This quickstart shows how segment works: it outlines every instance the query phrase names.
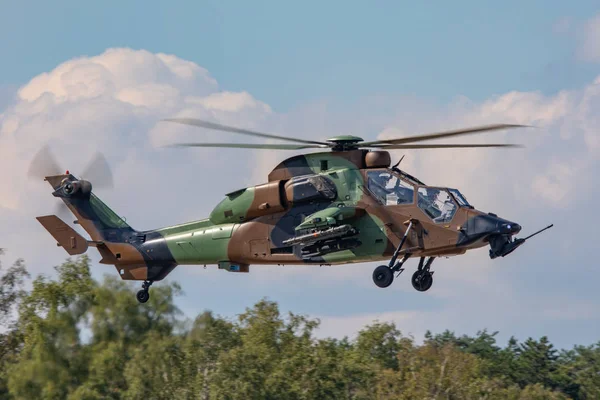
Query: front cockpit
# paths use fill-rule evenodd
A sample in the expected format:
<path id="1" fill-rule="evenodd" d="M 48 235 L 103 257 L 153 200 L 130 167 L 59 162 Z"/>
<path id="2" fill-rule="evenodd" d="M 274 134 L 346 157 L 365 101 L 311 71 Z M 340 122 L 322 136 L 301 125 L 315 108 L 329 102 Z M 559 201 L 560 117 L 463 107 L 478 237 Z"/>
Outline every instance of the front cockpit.
<path id="1" fill-rule="evenodd" d="M 430 187 L 419 187 L 417 193 L 417 205 L 424 213 L 436 223 L 449 223 L 456 213 L 458 206 L 450 194 L 446 189 Z"/>

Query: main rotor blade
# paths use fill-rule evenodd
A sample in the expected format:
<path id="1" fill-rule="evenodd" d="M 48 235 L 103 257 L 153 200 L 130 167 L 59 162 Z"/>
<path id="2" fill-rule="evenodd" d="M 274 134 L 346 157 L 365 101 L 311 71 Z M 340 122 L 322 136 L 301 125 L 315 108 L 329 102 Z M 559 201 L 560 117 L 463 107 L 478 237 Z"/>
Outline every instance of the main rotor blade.
<path id="1" fill-rule="evenodd" d="M 64 172 L 60 167 L 58 163 L 49 149 L 48 145 L 41 148 L 31 161 L 30 166 L 28 172 L 28 176 L 34 178 L 42 179 L 47 176 L 58 175 Z"/>
<path id="2" fill-rule="evenodd" d="M 98 152 L 83 171 L 81 177 L 91 182 L 94 188 L 113 188 L 113 179 L 111 170 L 104 156 Z"/>
<path id="3" fill-rule="evenodd" d="M 328 147 L 328 144 L 324 142 L 306 140 L 270 134 L 233 127 L 223 125 L 211 122 L 190 118 L 170 118 L 163 121 L 174 122 L 216 130 L 228 132 L 244 134 L 252 136 L 275 139 L 299 143 L 324 145 Z"/>
<path id="4" fill-rule="evenodd" d="M 296 150 L 314 148 L 327 148 L 330 146 L 318 145 L 298 145 L 276 144 L 247 144 L 225 143 L 179 143 L 166 146 L 169 147 L 187 147 L 228 148 L 260 149 L 283 150 Z"/>
<path id="5" fill-rule="evenodd" d="M 361 143 L 362 146 L 367 146 L 379 144 L 400 144 L 416 142 L 450 137 L 470 134 L 486 132 L 498 130 L 525 127 L 529 127 L 525 125 L 505 124 L 493 124 L 495 125 L 490 125 L 454 130 L 447 131 L 428 134 L 410 136 L 402 138 L 382 140 Z"/>
<path id="6" fill-rule="evenodd" d="M 514 144 L 422 144 L 420 145 L 404 144 L 402 145 L 376 145 L 368 146 L 380 149 L 425 149 L 448 148 L 521 148 L 525 146 Z"/>

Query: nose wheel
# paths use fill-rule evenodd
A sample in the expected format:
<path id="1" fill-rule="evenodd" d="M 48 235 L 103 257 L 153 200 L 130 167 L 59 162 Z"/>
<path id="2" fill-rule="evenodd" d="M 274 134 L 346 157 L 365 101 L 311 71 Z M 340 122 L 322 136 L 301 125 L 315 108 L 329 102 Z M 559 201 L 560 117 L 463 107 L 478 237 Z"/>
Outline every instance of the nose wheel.
<path id="1" fill-rule="evenodd" d="M 153 282 L 153 281 L 146 280 L 142 285 L 142 289 L 137 292 L 136 295 L 136 299 L 137 299 L 139 303 L 146 303 L 149 299 L 150 298 L 149 289 Z"/>

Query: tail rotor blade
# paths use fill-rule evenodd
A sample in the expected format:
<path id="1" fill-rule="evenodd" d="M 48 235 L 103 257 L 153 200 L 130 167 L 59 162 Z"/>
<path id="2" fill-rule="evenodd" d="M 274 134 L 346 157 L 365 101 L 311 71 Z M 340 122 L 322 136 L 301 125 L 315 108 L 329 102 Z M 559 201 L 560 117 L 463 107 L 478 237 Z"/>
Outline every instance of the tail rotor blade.
<path id="1" fill-rule="evenodd" d="M 83 179 L 85 179 L 91 182 L 94 188 L 113 188 L 113 178 L 112 173 L 108 164 L 105 158 L 102 154 L 98 152 L 90 162 L 81 175 Z"/>
<path id="2" fill-rule="evenodd" d="M 47 176 L 56 175 L 61 174 L 63 171 L 54 157 L 47 145 L 41 148 L 32 160 L 28 172 L 28 176 L 32 178 L 41 179 Z"/>

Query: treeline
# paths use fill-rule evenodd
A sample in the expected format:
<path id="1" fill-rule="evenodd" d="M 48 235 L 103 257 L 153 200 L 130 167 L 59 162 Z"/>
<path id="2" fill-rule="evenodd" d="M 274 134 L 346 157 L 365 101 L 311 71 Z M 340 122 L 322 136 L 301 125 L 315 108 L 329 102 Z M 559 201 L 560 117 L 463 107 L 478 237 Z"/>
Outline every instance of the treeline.
<path id="1" fill-rule="evenodd" d="M 504 348 L 497 345 L 494 334 L 483 331 L 474 336 L 457 336 L 450 332 L 435 335 L 427 333 L 422 345 L 403 335 L 393 324 L 375 323 L 361 330 L 355 339 L 316 339 L 314 333 L 319 321 L 297 314 L 281 315 L 276 303 L 264 300 L 247 309 L 233 321 L 204 312 L 191 321 L 185 319 L 173 302 L 181 290 L 176 283 L 154 285 L 149 303 L 137 304 L 134 294 L 137 289 L 111 276 L 98 283 L 91 277 L 89 258 L 82 257 L 58 266 L 56 280 L 37 275 L 30 290 L 24 289 L 28 274 L 21 260 L 0 273 L 0 322 L 3 327 L 0 337 L 0 399 L 376 399 L 600 399 L 600 343 L 589 347 L 579 346 L 567 351 L 558 351 L 545 337 L 520 343 L 512 338 Z"/>

